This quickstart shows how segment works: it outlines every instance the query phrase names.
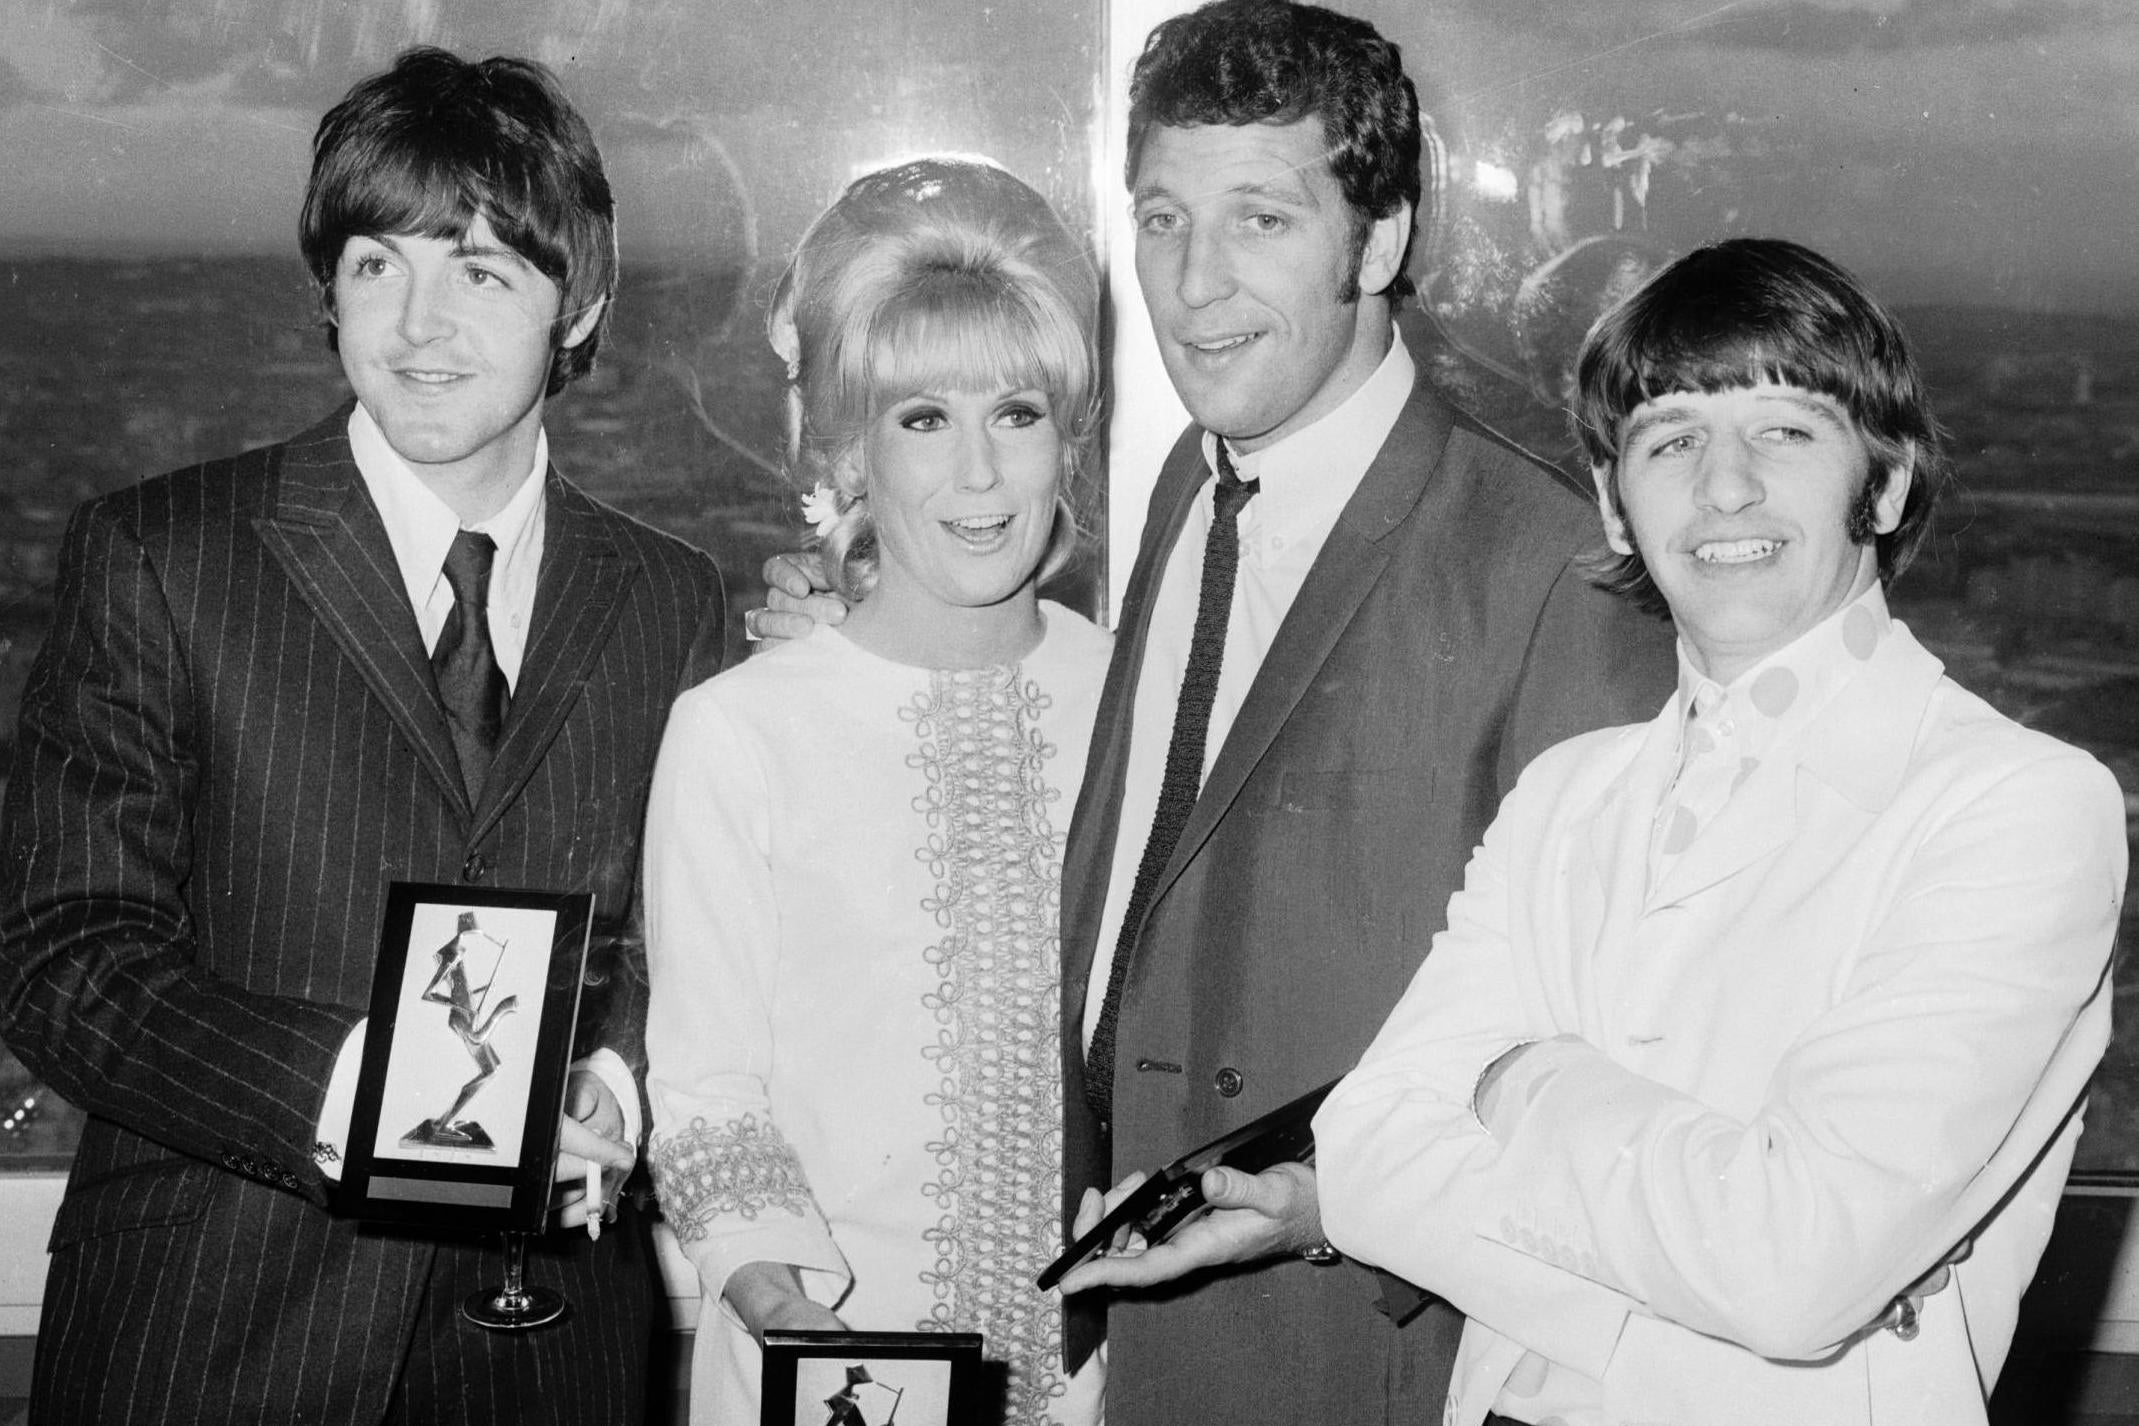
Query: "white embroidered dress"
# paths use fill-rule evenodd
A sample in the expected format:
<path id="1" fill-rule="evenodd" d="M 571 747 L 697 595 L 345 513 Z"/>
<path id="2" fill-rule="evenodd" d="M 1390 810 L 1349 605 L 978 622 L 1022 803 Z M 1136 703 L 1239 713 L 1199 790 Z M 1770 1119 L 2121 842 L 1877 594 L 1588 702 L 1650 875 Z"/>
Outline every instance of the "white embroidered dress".
<path id="1" fill-rule="evenodd" d="M 1110 636 L 1066 608 L 1046 601 L 1044 641 L 1016 667 L 941 672 L 887 662 L 832 630 L 761 654 L 682 696 L 671 715 L 654 779 L 646 847 L 651 1006 L 648 1030 L 651 1159 L 666 1216 L 699 1271 L 704 1295 L 692 1367 L 693 1422 L 756 1423 L 759 1350 L 719 1298 L 729 1274 L 755 1259 L 799 1265 L 807 1290 L 856 1330 L 982 1331 L 987 1358 L 1010 1364 L 1006 1423 L 1089 1422 L 1098 1418 L 1098 1372 L 1061 1375 L 1059 1303 L 1031 1285 L 1059 1245 L 1060 1141 L 1058 908 L 1061 856 L 1108 657 Z"/>

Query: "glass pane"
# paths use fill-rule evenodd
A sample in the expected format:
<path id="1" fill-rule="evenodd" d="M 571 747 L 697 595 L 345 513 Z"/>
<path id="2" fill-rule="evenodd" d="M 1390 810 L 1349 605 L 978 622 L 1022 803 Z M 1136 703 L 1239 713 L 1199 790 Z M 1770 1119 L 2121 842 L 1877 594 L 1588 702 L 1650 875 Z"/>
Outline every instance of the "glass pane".
<path id="1" fill-rule="evenodd" d="M 71 1160 L 83 1119 L 82 1113 L 35 1080 L 15 1057 L 0 1047 L 0 1169 L 63 1170 Z"/>
<path id="2" fill-rule="evenodd" d="M 1894 606 L 1963 684 L 2017 719 L 2085 747 L 2114 771 L 2139 817 L 2139 276 L 2128 241 L 2139 200 L 2129 79 L 2139 55 L 2139 12 L 1986 5 L 1841 7 L 1479 0 L 1424 6 L 1390 0 L 1346 3 L 1400 43 L 1439 134 L 1440 220 L 1423 233 L 1413 267 L 1424 297 L 1407 330 L 1450 397 L 1587 479 L 1559 412 L 1577 343 L 1596 312 L 1659 265 L 1698 244 L 1738 234 L 1796 238 L 1852 268 L 1900 312 L 1949 429 L 1959 472 L 1926 555 L 1897 585 Z M 2093 1092 L 2077 1167 L 2139 1174 L 2139 1017 L 2124 1015 Z M 2139 961 L 2122 958 L 2118 1001 L 2139 993 Z M 2126 899 L 2122 944 L 2139 932 L 2139 898 Z"/>
<path id="3" fill-rule="evenodd" d="M 738 7 L 687 0 L 324 7 L 305 0 L 191 0 L 82 9 L 63 0 L 30 0 L 0 48 L 0 424 L 10 455 L 0 466 L 0 753 L 10 746 L 21 684 L 48 625 L 57 540 L 70 509 L 86 497 L 186 463 L 282 439 L 317 421 L 345 398 L 340 368 L 325 344 L 294 237 L 314 124 L 346 87 L 412 42 L 439 43 L 461 54 L 521 53 L 553 64 L 600 139 L 618 198 L 626 279 L 598 370 L 549 409 L 554 462 L 591 492 L 712 552 L 724 570 L 733 618 L 763 599 L 757 573 L 766 554 L 795 546 L 805 529 L 778 475 L 783 372 L 761 329 L 768 292 L 802 226 L 858 172 L 915 153 L 950 150 L 993 156 L 1042 190 L 1076 230 L 1090 232 L 1100 0 L 1033 6 L 953 0 L 892 7 L 852 0 Z M 12 1057 L 0 1061 L 0 1165 L 64 1159 L 76 1115 L 28 1084 Z M 1051 593 L 1092 610 L 1091 567 Z M 4 1127 L 9 1107 L 35 1093 L 38 1117 L 17 1135 Z"/>

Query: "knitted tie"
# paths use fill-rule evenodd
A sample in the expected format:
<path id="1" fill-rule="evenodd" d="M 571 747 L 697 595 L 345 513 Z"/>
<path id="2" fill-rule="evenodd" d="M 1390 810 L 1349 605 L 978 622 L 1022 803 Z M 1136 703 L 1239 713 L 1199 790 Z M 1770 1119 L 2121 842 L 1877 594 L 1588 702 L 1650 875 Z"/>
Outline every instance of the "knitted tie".
<path id="1" fill-rule="evenodd" d="M 1088 1054 L 1085 1088 L 1088 1105 L 1102 1121 L 1110 1120 L 1120 1002 L 1134 950 L 1157 884 L 1174 851 L 1200 792 L 1207 735 L 1219 680 L 1239 553 L 1237 515 L 1259 489 L 1259 482 L 1238 480 L 1223 441 L 1217 442 L 1217 476 L 1210 529 L 1206 544 L 1198 607 L 1152 828 L 1140 861 L 1115 948 L 1105 993 Z"/>
<path id="2" fill-rule="evenodd" d="M 492 648 L 487 611 L 487 599 L 496 546 L 489 536 L 462 529 L 456 534 L 445 559 L 444 574 L 454 594 L 454 606 L 446 618 L 430 661 L 447 718 L 469 801 L 478 801 L 509 701 L 507 683 Z"/>

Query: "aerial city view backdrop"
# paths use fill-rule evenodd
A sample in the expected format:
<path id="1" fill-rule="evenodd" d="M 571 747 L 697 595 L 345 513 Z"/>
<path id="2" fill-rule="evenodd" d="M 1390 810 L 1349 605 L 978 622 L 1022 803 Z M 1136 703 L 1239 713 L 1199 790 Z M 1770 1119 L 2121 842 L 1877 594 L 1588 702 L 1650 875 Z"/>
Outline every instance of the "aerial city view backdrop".
<path id="1" fill-rule="evenodd" d="M 316 117 L 354 80 L 412 41 L 528 54 L 554 64 L 591 116 L 618 186 L 627 275 L 601 368 L 552 409 L 555 461 L 593 492 L 715 553 L 738 610 L 754 601 L 758 562 L 803 534 L 777 469 L 782 371 L 761 338 L 765 295 L 801 225 L 855 172 L 918 150 L 984 151 L 1028 176 L 1104 249 L 1120 181 L 1096 162 L 1105 82 L 1099 0 L 1038 8 L 956 0 L 705 5 L 696 0 L 339 3 L 328 0 L 0 0 L 0 533 L 0 755 L 11 741 L 16 697 L 49 617 L 56 540 L 73 505 L 128 480 L 290 435 L 346 399 L 294 246 L 296 213 Z M 2090 748 L 2139 804 L 2139 269 L 2129 245 L 2139 214 L 2139 15 L 2123 0 L 1634 0 L 1603 7 L 1569 0 L 1376 0 L 1348 5 L 1400 40 L 1439 132 L 1431 173 L 1440 218 L 1421 234 L 1406 339 L 1454 398 L 1556 460 L 1573 457 L 1558 410 L 1572 347 L 1599 306 L 1677 251 L 1734 232 L 1805 240 L 1858 270 L 1902 310 L 1952 434 L 1960 478 L 1929 556 L 1899 587 L 1896 606 L 1963 682 L 2018 717 Z M 2139 974 L 2119 991 L 2122 1038 L 2099 1079 L 2081 1166 L 2139 1172 Z M 10 1128 L 9 1109 L 37 1091 L 0 1052 L 0 1156 L 63 1162 L 68 1116 L 48 1101 Z M 1100 584 L 1089 567 L 1073 595 L 1092 606 Z"/>

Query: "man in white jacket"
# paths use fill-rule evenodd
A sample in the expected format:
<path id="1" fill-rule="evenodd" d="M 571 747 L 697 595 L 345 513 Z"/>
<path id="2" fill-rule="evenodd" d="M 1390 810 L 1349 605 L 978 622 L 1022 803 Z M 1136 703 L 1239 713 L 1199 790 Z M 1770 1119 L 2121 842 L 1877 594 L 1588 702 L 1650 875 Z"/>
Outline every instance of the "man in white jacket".
<path id="1" fill-rule="evenodd" d="M 1955 684 L 1886 608 L 1882 590 L 1919 543 L 1942 473 L 1937 432 L 1898 327 L 1851 276 L 1793 243 L 1737 239 L 1683 257 L 1600 323 L 1584 344 L 1577 415 L 1616 564 L 1601 577 L 1628 597 L 1667 604 L 1679 634 L 1680 690 L 1654 722 L 1577 737 L 1538 758 L 1500 808 L 1411 990 L 1317 1120 L 1323 1223 L 1336 1247 L 1447 1296 L 1468 1318 L 1447 1410 L 1451 1424 L 1980 1423 L 2073 1154 L 2084 1087 L 2109 1035 L 2108 965 L 2127 864 L 2122 798 L 2107 772 L 2083 753 L 2012 722 Z"/>

